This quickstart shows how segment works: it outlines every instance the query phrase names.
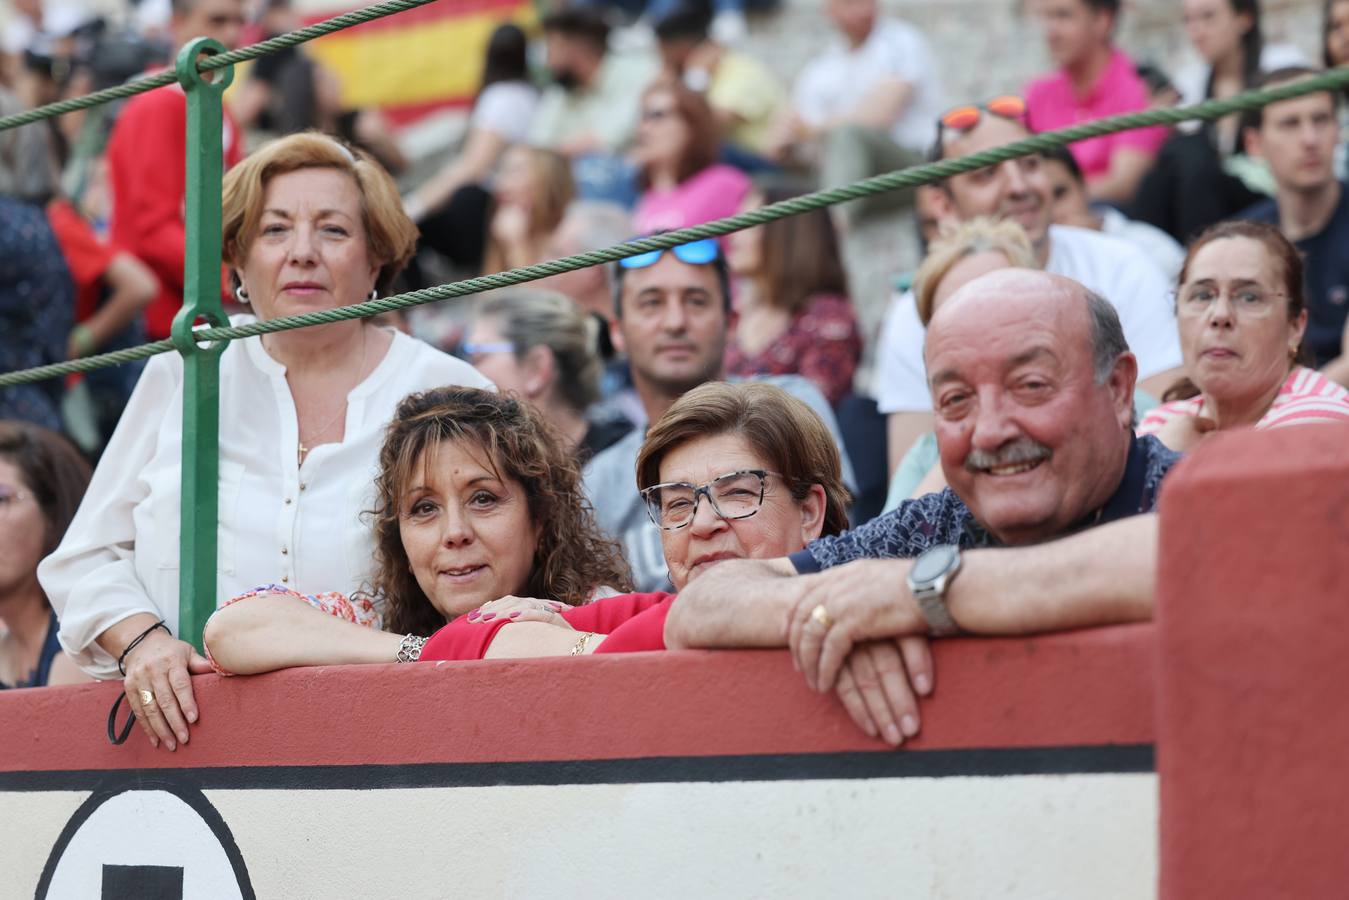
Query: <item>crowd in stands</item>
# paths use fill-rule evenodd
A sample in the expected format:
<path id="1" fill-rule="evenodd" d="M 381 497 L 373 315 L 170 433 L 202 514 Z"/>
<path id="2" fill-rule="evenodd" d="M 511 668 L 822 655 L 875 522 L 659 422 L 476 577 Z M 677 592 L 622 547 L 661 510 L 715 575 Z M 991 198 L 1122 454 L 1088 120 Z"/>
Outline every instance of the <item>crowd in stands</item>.
<path id="1" fill-rule="evenodd" d="M 811 688 L 833 692 L 864 731 L 895 746 L 916 734 L 935 676 L 928 639 L 954 634 L 1017 634 L 1146 620 L 1152 615 L 1159 489 L 1171 466 L 1215 432 L 1349 423 L 1349 120 L 1339 95 L 1321 91 L 1213 122 L 1135 129 L 884 194 L 446 304 L 233 341 L 221 357 L 217 605 L 201 653 L 178 632 L 184 367 L 178 356 L 0 391 L 0 688 L 116 678 L 149 741 L 175 750 L 200 716 L 190 675 L 258 673 L 292 666 L 629 652 L 684 647 L 788 647 Z M 746 5 L 738 0 L 657 0 L 651 3 L 553 2 L 536 29 L 505 21 L 489 37 L 463 139 L 437 166 L 413 166 L 381 111 L 346 106 L 338 77 L 302 45 L 255 63 L 225 98 L 221 298 L 235 323 L 330 309 L 459 277 L 494 273 L 705 222 L 924 161 L 957 158 L 1088 119 L 1306 80 L 1321 68 L 1295 48 L 1264 41 L 1259 0 L 1181 0 L 1173 15 L 1202 63 L 1172 74 L 1134 59 L 1119 41 L 1120 0 L 1033 0 L 1054 71 L 990 97 L 951 97 L 930 38 L 870 0 L 819 0 L 834 31 L 787 85 L 746 48 Z M 186 97 L 173 86 L 90 111 L 0 133 L 0 372 L 57 362 L 168 336 L 184 292 Z M 0 58 L 0 115 L 170 65 L 174 47 L 203 34 L 230 48 L 301 24 L 290 0 L 172 0 L 167 18 L 121 32 L 30 0 L 11 17 Z M 870 332 L 845 248 L 865 219 L 916 231 L 924 252 Z M 1321 65 L 1349 64 L 1349 0 L 1326 0 Z M 133 63 L 109 70 L 114 45 Z"/>

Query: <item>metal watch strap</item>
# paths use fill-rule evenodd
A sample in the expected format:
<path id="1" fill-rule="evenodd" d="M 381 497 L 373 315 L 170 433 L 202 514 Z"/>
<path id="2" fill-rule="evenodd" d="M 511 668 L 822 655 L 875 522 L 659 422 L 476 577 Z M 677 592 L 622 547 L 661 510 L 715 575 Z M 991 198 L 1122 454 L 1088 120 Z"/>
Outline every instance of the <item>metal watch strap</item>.
<path id="1" fill-rule="evenodd" d="M 945 601 L 944 590 L 934 587 L 916 592 L 914 596 L 920 610 L 929 627 L 931 636 L 944 637 L 959 634 L 961 629 L 951 616 Z M 944 582 L 941 587 L 945 587 Z"/>

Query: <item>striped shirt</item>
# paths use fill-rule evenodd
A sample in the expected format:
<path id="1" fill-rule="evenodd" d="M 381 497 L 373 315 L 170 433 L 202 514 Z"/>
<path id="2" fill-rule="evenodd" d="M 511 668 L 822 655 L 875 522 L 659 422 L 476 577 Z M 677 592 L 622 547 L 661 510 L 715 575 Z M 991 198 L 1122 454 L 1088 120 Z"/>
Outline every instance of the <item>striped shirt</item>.
<path id="1" fill-rule="evenodd" d="M 1305 423 L 1349 421 L 1349 391 L 1309 367 L 1297 366 L 1291 371 L 1269 409 L 1253 427 L 1259 430 Z M 1204 409 L 1203 395 L 1188 399 L 1169 402 L 1154 409 L 1145 416 L 1137 430 L 1139 434 L 1155 434 L 1170 421 L 1181 416 L 1201 416 Z"/>

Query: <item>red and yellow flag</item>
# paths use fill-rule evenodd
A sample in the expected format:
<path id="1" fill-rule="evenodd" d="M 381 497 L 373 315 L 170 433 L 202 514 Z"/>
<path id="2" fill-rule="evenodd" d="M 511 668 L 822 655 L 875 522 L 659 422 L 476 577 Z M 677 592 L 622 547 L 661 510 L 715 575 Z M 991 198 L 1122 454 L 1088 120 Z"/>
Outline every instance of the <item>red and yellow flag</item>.
<path id="1" fill-rule="evenodd" d="M 407 122 L 439 107 L 469 104 L 478 90 L 487 40 L 497 25 L 510 20 L 530 30 L 537 22 L 536 10 L 530 0 L 439 0 L 433 3 L 323 37 L 307 44 L 308 52 L 331 69 L 341 81 L 343 98 L 348 107 L 381 107 L 395 122 Z M 309 25 L 363 6 L 346 0 L 299 0 L 295 7 Z"/>

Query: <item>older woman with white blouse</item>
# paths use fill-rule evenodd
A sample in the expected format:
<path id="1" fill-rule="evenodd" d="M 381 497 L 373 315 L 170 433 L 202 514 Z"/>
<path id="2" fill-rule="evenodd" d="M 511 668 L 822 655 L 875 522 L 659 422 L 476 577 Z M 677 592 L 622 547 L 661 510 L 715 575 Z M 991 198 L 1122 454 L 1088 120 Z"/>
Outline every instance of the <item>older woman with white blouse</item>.
<path id="1" fill-rule="evenodd" d="M 372 558 L 370 531 L 359 518 L 371 505 L 379 444 L 396 405 L 406 394 L 448 384 L 492 387 L 473 367 L 400 334 L 359 319 L 234 341 L 221 357 L 217 602 L 278 579 L 301 592 L 358 589 Z M 163 355 L 148 364 L 62 544 L 39 568 L 39 578 L 60 618 L 60 643 L 85 671 L 103 680 L 123 676 L 127 699 L 152 743 L 175 750 L 199 715 L 188 674 L 210 671 L 191 645 L 178 638 L 183 366 L 178 355 Z M 224 257 L 234 272 L 238 296 L 262 320 L 354 304 L 387 287 L 415 249 L 416 229 L 404 214 L 394 182 L 371 158 L 320 134 L 297 134 L 269 143 L 227 174 L 223 196 Z"/>

